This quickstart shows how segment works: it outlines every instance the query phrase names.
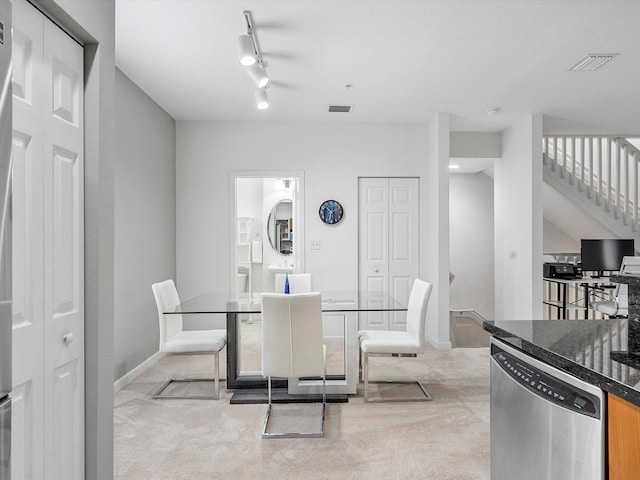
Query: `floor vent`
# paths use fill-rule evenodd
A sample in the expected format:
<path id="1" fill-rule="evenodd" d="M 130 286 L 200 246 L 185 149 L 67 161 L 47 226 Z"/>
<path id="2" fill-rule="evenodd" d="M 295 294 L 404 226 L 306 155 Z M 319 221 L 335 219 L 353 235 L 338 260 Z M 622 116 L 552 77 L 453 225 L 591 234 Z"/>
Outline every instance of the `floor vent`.
<path id="1" fill-rule="evenodd" d="M 351 109 L 351 106 L 329 105 L 328 112 L 347 113 L 349 113 Z"/>
<path id="2" fill-rule="evenodd" d="M 596 70 L 616 57 L 619 54 L 616 53 L 612 54 L 588 54 L 567 69 L 569 71 L 592 71 Z"/>

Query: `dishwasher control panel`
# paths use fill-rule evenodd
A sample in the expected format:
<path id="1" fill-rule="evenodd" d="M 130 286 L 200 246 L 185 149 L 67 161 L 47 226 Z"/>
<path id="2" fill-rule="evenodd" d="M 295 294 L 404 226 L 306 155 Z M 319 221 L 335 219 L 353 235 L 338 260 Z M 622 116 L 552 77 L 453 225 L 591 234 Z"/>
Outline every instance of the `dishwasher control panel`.
<path id="1" fill-rule="evenodd" d="M 583 391 L 556 378 L 537 368 L 530 365 L 493 345 L 492 346 L 492 357 L 504 371 L 514 379 L 518 384 L 553 403 L 568 409 L 591 417 L 600 418 L 599 403 L 598 398 L 591 394 Z"/>

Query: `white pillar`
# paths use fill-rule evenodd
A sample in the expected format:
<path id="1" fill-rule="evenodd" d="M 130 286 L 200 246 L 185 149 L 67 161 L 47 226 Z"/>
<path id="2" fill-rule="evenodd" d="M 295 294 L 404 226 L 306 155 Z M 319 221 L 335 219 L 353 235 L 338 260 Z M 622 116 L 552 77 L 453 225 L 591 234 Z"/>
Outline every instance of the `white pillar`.
<path id="1" fill-rule="evenodd" d="M 439 113 L 428 123 L 425 148 L 426 154 L 425 166 L 422 171 L 420 188 L 421 192 L 420 208 L 421 224 L 421 274 L 423 279 L 434 284 L 428 307 L 426 331 L 427 340 L 438 349 L 451 349 L 449 334 L 449 172 L 448 168 L 449 158 L 449 114 Z"/>
<path id="2" fill-rule="evenodd" d="M 542 202 L 542 114 L 533 114 L 503 131 L 503 139 L 502 158 L 495 162 L 494 177 L 495 199 L 494 203 L 495 215 L 495 320 L 542 319 L 542 227 L 543 223 Z"/>

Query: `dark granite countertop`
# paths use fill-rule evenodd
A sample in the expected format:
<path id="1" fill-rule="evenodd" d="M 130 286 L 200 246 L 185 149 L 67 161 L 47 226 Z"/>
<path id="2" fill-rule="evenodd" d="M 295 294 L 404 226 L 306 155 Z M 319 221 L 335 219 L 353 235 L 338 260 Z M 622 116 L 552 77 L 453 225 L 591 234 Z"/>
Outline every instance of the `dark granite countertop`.
<path id="1" fill-rule="evenodd" d="M 522 321 L 484 321 L 484 329 L 495 336 L 538 359 L 632 403 L 640 407 L 640 356 L 627 356 L 629 324 L 628 319 L 612 319 L 610 320 L 544 320 Z M 623 352 L 622 356 L 615 352 Z"/>

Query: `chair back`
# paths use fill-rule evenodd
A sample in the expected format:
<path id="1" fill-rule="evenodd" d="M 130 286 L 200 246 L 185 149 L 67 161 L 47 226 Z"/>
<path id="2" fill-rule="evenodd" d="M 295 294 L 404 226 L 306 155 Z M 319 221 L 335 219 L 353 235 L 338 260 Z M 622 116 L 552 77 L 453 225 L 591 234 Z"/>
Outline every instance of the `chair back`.
<path id="1" fill-rule="evenodd" d="M 182 332 L 183 328 L 182 314 L 169 314 L 165 315 L 163 312 L 171 310 L 180 305 L 180 300 L 173 280 L 170 279 L 165 281 L 158 283 L 152 285 L 152 289 L 155 299 L 158 312 L 160 337 L 159 342 L 160 352 L 164 351 L 164 347 L 165 343 L 178 333 Z"/>
<path id="2" fill-rule="evenodd" d="M 295 377 L 324 375 L 324 355 L 322 321 L 321 298 L 318 292 L 296 294 L 262 293 L 262 376 Z"/>
<path id="3" fill-rule="evenodd" d="M 420 353 L 424 352 L 424 344 L 426 316 L 428 303 L 432 289 L 432 284 L 419 279 L 415 279 L 410 295 L 407 312 L 407 330 L 411 335 L 416 337 L 420 347 Z"/>
<path id="4" fill-rule="evenodd" d="M 625 275 L 640 275 L 640 256 L 624 256 L 621 263 L 620 274 Z"/>
<path id="5" fill-rule="evenodd" d="M 298 273 L 296 274 L 288 274 L 289 284 L 289 293 L 306 293 L 311 292 L 311 273 Z M 275 293 L 284 293 L 285 281 L 287 274 L 279 274 L 281 273 L 275 275 Z"/>

